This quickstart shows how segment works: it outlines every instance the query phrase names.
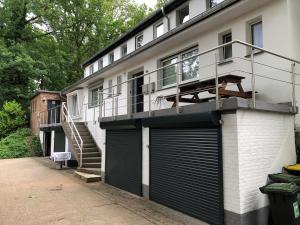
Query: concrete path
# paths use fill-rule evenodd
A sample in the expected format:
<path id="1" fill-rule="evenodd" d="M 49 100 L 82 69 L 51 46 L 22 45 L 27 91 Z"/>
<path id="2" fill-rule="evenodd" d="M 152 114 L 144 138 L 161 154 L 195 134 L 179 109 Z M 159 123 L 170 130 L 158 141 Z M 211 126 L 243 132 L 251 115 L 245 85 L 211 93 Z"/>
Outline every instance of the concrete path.
<path id="1" fill-rule="evenodd" d="M 49 168 L 45 164 L 43 159 L 31 158 L 22 159 L 0 160 L 0 225 L 60 225 L 122 225 L 131 224 L 135 225 L 166 224 L 174 225 L 179 224 L 192 224 L 205 225 L 204 223 L 152 202 L 119 190 L 101 182 L 90 184 L 86 184 L 74 177 L 71 170 L 67 170 L 63 171 Z"/>

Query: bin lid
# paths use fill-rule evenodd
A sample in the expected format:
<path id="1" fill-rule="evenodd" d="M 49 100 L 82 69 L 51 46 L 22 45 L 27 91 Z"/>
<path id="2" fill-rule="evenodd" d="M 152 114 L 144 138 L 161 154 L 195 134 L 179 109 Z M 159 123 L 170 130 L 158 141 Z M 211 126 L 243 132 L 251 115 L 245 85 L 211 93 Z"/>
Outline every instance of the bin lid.
<path id="1" fill-rule="evenodd" d="M 269 177 L 272 181 L 282 183 L 294 183 L 300 185 L 300 176 L 297 176 L 285 173 L 279 173 L 275 174 L 269 174 Z"/>
<path id="2" fill-rule="evenodd" d="M 300 189 L 296 184 L 292 183 L 273 183 L 260 188 L 260 191 L 265 194 L 274 193 L 285 195 L 293 195 L 299 192 L 300 190 Z"/>
<path id="3" fill-rule="evenodd" d="M 300 164 L 296 164 L 294 165 L 286 166 L 285 169 L 290 170 L 296 171 L 300 171 Z"/>

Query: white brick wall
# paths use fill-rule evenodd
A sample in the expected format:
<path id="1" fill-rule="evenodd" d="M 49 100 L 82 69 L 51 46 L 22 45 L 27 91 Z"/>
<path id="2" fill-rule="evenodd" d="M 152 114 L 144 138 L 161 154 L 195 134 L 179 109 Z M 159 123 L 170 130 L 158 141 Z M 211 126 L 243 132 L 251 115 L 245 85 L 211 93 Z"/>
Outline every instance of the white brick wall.
<path id="1" fill-rule="evenodd" d="M 271 173 L 280 172 L 284 165 L 292 164 L 296 162 L 294 131 L 294 117 L 290 115 L 266 112 L 238 110 L 236 114 L 226 114 L 222 116 L 224 122 L 223 129 L 224 187 L 225 209 L 239 214 L 243 214 L 268 205 L 267 199 L 265 195 L 261 194 L 258 188 L 266 184 L 267 180 L 267 175 Z"/>

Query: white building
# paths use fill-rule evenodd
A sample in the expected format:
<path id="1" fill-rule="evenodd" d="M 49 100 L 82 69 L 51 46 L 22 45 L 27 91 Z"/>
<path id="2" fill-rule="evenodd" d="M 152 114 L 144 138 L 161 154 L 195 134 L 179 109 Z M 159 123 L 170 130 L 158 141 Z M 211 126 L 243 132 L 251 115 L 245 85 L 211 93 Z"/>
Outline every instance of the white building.
<path id="1" fill-rule="evenodd" d="M 182 0 L 169 2 L 165 7 L 157 11 L 110 45 L 83 63 L 84 78 L 64 90 L 68 98 L 68 109 L 74 122 L 85 122 L 98 147 L 101 151 L 101 173 L 106 183 L 147 198 L 195 217 L 212 224 L 267 224 L 268 202 L 267 198 L 259 192 L 259 187 L 266 184 L 268 174 L 281 171 L 282 166 L 296 163 L 294 128 L 300 128 L 300 118 L 297 114 L 297 104 L 300 100 L 300 53 L 298 16 L 300 9 L 300 0 Z M 219 84 L 216 89 L 216 80 Z"/>

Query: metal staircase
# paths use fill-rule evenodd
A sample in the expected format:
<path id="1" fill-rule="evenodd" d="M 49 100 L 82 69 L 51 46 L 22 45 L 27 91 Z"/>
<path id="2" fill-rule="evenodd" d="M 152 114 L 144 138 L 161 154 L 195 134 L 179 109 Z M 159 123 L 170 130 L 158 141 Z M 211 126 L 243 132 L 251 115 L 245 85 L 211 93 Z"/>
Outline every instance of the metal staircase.
<path id="1" fill-rule="evenodd" d="M 95 142 L 84 122 L 74 122 L 67 108 L 66 103 L 62 103 L 62 126 L 65 133 L 68 139 L 75 156 L 78 162 L 77 175 L 87 182 L 99 181 L 101 178 L 101 152 Z"/>

